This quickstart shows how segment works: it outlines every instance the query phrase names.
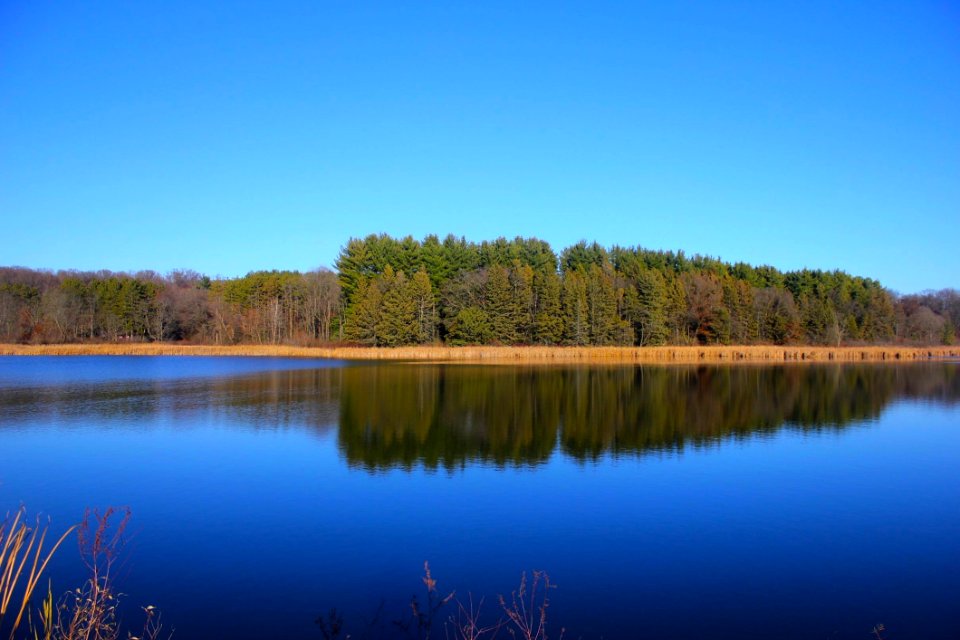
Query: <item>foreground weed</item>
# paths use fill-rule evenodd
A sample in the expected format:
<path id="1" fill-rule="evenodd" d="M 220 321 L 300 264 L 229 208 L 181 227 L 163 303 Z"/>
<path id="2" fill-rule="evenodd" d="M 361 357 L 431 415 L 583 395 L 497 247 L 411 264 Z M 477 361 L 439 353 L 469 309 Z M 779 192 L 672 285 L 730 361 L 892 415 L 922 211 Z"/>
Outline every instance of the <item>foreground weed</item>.
<path id="1" fill-rule="evenodd" d="M 129 509 L 119 510 L 111 508 L 102 513 L 88 510 L 81 524 L 69 527 L 50 547 L 45 546 L 49 525 L 41 526 L 39 519 L 33 528 L 26 524 L 25 509 L 21 508 L 0 523 L 0 633 L 8 634 L 9 640 L 21 637 L 36 640 L 119 640 L 121 636 L 117 607 L 117 595 L 113 583 L 113 569 L 125 542 L 125 533 L 130 517 Z M 55 601 L 52 584 L 48 581 L 46 595 L 33 613 L 30 603 L 41 577 L 54 554 L 70 534 L 76 531 L 81 557 L 89 572 L 89 577 L 82 587 L 66 593 L 59 602 Z M 162 633 L 159 610 L 152 606 L 142 608 L 146 619 L 138 636 L 127 632 L 127 640 L 159 640 Z"/>
<path id="2" fill-rule="evenodd" d="M 49 527 L 49 523 L 41 527 L 39 516 L 34 527 L 27 526 L 25 508 L 21 507 L 12 516 L 8 515 L 0 526 L 0 633 L 4 628 L 9 616 L 16 612 L 9 629 L 9 639 L 13 639 L 22 622 L 35 589 L 52 556 L 72 531 L 76 529 L 76 525 L 69 527 L 45 553 L 44 548 Z"/>
<path id="3" fill-rule="evenodd" d="M 424 562 L 424 575 L 422 581 L 426 589 L 426 602 L 421 604 L 416 596 L 413 596 L 410 602 L 410 617 L 393 622 L 397 627 L 410 637 L 421 639 L 426 639 L 430 637 L 439 612 L 454 598 L 455 593 L 451 592 L 443 597 L 437 589 L 437 582 L 432 576 L 428 563 Z"/>
<path id="4" fill-rule="evenodd" d="M 130 518 L 129 509 L 122 511 L 118 523 L 111 522 L 118 510 L 111 508 L 102 513 L 88 510 L 78 530 L 78 544 L 83 561 L 87 568 L 90 576 L 83 586 L 65 595 L 58 605 L 52 629 L 44 629 L 48 635 L 59 640 L 116 640 L 120 635 L 117 614 L 117 595 L 113 587 L 112 570 L 125 541 L 124 535 Z"/>
<path id="5" fill-rule="evenodd" d="M 509 602 L 501 595 L 498 599 L 510 625 L 508 631 L 512 637 L 524 640 L 548 640 L 547 629 L 547 612 L 549 605 L 549 591 L 557 587 L 550 582 L 549 575 L 543 571 L 534 571 L 532 582 L 528 585 L 526 573 L 522 573 L 520 584 L 517 590 L 513 591 Z M 565 630 L 561 629 L 560 638 L 564 636 Z"/>
<path id="6" fill-rule="evenodd" d="M 457 600 L 457 611 L 449 617 L 446 627 L 446 638 L 456 640 L 474 640 L 493 639 L 506 622 L 501 617 L 490 623 L 484 623 L 481 615 L 484 601 L 482 597 L 475 606 L 472 595 L 469 595 L 467 603 Z"/>

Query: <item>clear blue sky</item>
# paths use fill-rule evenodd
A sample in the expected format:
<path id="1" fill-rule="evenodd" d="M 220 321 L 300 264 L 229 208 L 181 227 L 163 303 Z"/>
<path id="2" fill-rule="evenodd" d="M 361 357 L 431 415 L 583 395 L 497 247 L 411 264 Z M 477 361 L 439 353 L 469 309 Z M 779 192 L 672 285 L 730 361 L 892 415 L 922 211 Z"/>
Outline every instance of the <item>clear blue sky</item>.
<path id="1" fill-rule="evenodd" d="M 712 2 L 586 3 L 138 2 L 53 3 L 0 0 L 0 264 L 35 267 L 126 270 L 187 268 L 229 276 L 265 268 L 307 269 L 332 263 L 346 238 L 376 232 L 417 236 L 452 233 L 476 240 L 519 235 L 545 238 L 557 249 L 581 239 L 700 253 L 784 268 L 836 268 L 874 277 L 899 292 L 960 285 L 960 6 L 950 2 Z"/>

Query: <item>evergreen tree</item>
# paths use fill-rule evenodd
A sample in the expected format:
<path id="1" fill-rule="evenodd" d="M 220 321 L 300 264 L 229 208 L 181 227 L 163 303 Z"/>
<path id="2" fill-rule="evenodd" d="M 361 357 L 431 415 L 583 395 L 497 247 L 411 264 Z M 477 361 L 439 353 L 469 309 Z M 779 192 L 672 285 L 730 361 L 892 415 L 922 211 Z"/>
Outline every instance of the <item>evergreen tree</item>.
<path id="1" fill-rule="evenodd" d="M 567 271 L 564 275 L 561 300 L 564 329 L 564 343 L 579 346 L 589 344 L 590 334 L 586 279 L 583 270 Z"/>
<path id="2" fill-rule="evenodd" d="M 418 343 L 419 329 L 417 307 L 410 284 L 402 270 L 394 273 L 388 265 L 382 278 L 383 296 L 382 294 L 380 316 L 376 326 L 376 344 L 386 346 L 398 346 Z"/>
<path id="3" fill-rule="evenodd" d="M 446 251 L 436 235 L 429 235 L 423 241 L 420 252 L 423 266 L 429 276 L 432 288 L 436 291 L 440 290 L 441 286 L 453 276 L 453 266 L 448 262 Z"/>
<path id="4" fill-rule="evenodd" d="M 829 345 L 836 341 L 836 337 L 833 333 L 833 326 L 835 322 L 835 315 L 831 309 L 828 301 L 813 294 L 803 294 L 799 301 L 799 313 L 803 332 L 808 343 L 820 345 Z"/>
<path id="5" fill-rule="evenodd" d="M 378 343 L 377 329 L 380 322 L 380 318 L 382 295 L 380 283 L 380 276 L 371 280 L 363 279 L 359 281 L 355 294 L 357 302 L 349 307 L 346 318 L 345 327 L 345 335 L 348 340 L 375 347 Z"/>
<path id="6" fill-rule="evenodd" d="M 535 299 L 533 287 L 534 271 L 531 266 L 516 261 L 514 268 L 510 271 L 509 278 L 512 289 L 513 309 L 515 325 L 515 331 L 519 341 L 528 344 L 533 342 L 535 319 Z"/>
<path id="7" fill-rule="evenodd" d="M 673 344 L 682 344 L 690 341 L 686 331 L 687 321 L 687 295 L 683 280 L 669 272 L 664 272 L 672 275 L 666 279 L 666 295 L 664 308 L 667 326 Z"/>
<path id="8" fill-rule="evenodd" d="M 470 306 L 460 311 L 455 318 L 450 329 L 449 340 L 450 344 L 457 346 L 488 343 L 492 338 L 492 325 L 486 312 L 478 307 Z"/>
<path id="9" fill-rule="evenodd" d="M 365 241 L 357 238 L 351 238 L 341 250 L 335 264 L 339 277 L 340 285 L 348 304 L 360 299 L 359 289 L 366 284 L 369 278 L 375 274 L 373 270 Z"/>
<path id="10" fill-rule="evenodd" d="M 737 344 L 748 344 L 753 341 L 756 334 L 756 326 L 755 315 L 753 311 L 753 291 L 751 287 L 746 281 L 734 279 L 731 275 L 722 280 L 723 299 L 723 305 L 729 313 L 729 334 L 728 341 Z"/>
<path id="11" fill-rule="evenodd" d="M 883 342 L 891 340 L 894 335 L 895 313 L 892 297 L 889 293 L 881 288 L 878 283 L 871 283 L 865 295 L 862 329 L 861 335 L 863 339 L 874 342 Z"/>
<path id="12" fill-rule="evenodd" d="M 443 249 L 449 277 L 453 277 L 464 272 L 475 270 L 480 267 L 480 258 L 479 249 L 476 244 L 468 242 L 464 237 L 458 238 L 452 235 L 448 235 L 443 242 Z"/>
<path id="13" fill-rule="evenodd" d="M 659 271 L 649 270 L 644 270 L 639 273 L 636 281 L 635 298 L 635 304 L 631 304 L 631 314 L 638 343 L 643 346 L 652 346 L 665 344 L 669 334 L 666 318 L 667 293 L 664 279 Z"/>
<path id="14" fill-rule="evenodd" d="M 581 241 L 576 244 L 566 249 L 561 253 L 560 262 L 564 272 L 580 270 L 585 271 L 592 265 L 601 266 L 609 262 L 609 258 L 605 249 L 595 242 L 588 244 L 584 241 Z"/>
<path id="15" fill-rule="evenodd" d="M 948 313 L 944 313 L 944 322 L 942 340 L 943 345 L 954 345 L 956 338 L 956 328 L 952 321 L 951 315 Z"/>
<path id="16" fill-rule="evenodd" d="M 514 297 L 509 275 L 507 269 L 499 265 L 494 265 L 487 270 L 486 301 L 485 310 L 488 317 L 491 329 L 491 340 L 501 344 L 516 344 L 519 340 L 519 336 L 517 331 L 519 310 L 518 302 Z"/>
<path id="17" fill-rule="evenodd" d="M 533 285 L 535 297 L 534 343 L 551 345 L 558 344 L 563 340 L 563 319 L 561 313 L 561 280 L 555 271 L 535 272 Z"/>
<path id="18" fill-rule="evenodd" d="M 409 283 L 409 294 L 413 301 L 416 311 L 416 342 L 423 343 L 434 341 L 436 334 L 436 309 L 434 293 L 429 277 L 424 269 L 419 269 Z"/>
<path id="19" fill-rule="evenodd" d="M 609 269 L 603 269 L 598 265 L 592 264 L 586 274 L 586 289 L 590 343 L 594 345 L 607 345 L 616 343 L 618 336 L 617 331 L 619 322 L 617 299 L 613 276 Z"/>

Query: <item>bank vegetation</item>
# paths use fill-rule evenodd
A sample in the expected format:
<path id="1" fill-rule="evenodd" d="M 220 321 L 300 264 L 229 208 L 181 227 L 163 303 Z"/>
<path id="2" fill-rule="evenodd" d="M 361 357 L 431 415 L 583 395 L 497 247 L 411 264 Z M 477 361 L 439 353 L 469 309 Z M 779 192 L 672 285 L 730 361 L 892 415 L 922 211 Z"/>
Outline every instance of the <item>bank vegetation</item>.
<path id="1" fill-rule="evenodd" d="M 413 346 L 388 348 L 345 346 L 341 347 L 306 347 L 286 345 L 197 345 L 162 343 L 102 343 L 98 344 L 56 344 L 44 345 L 0 344 L 0 355 L 31 355 L 208 356 L 288 357 L 353 360 L 516 363 L 641 363 L 752 362 L 853 362 L 912 361 L 951 358 L 960 358 L 960 347 L 918 347 L 896 346 L 836 347 L 784 346 L 684 346 L 658 347 L 610 347 L 464 346 Z"/>
<path id="2" fill-rule="evenodd" d="M 874 280 L 837 271 L 804 270 L 783 272 L 773 267 L 724 262 L 711 257 L 582 242 L 555 253 L 547 242 L 530 237 L 475 243 L 462 238 L 429 236 L 422 240 L 373 235 L 347 241 L 336 262 L 336 271 L 258 271 L 236 278 L 213 278 L 189 271 L 132 273 L 49 271 L 12 267 L 0 268 L 0 342 L 27 344 L 112 343 L 185 343 L 220 346 L 247 345 L 400 347 L 427 346 L 413 354 L 434 353 L 434 346 L 638 347 L 744 345 L 828 347 L 886 345 L 909 346 L 952 345 L 957 341 L 960 293 L 954 289 L 899 296 Z M 565 351 L 524 351 L 526 358 L 540 358 L 577 352 Z M 633 359 L 632 351 L 612 351 L 616 357 Z"/>

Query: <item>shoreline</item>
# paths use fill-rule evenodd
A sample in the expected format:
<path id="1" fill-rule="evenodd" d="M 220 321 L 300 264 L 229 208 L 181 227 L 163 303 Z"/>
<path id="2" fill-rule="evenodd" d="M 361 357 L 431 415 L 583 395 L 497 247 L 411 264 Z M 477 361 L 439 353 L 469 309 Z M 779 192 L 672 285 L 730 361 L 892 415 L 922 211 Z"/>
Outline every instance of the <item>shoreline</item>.
<path id="1" fill-rule="evenodd" d="M 29 356 L 71 356 L 94 355 L 127 356 L 226 356 L 310 358 L 344 360 L 489 363 L 626 363 L 761 362 L 849 362 L 916 361 L 960 357 L 960 346 L 918 347 L 876 346 L 863 347 L 761 346 L 674 346 L 652 347 L 582 347 L 530 346 L 508 347 L 480 346 L 470 347 L 430 346 L 395 347 L 300 347 L 281 345 L 192 345 L 157 343 L 109 343 L 105 344 L 72 344 L 38 345 L 0 344 L 0 355 Z"/>

